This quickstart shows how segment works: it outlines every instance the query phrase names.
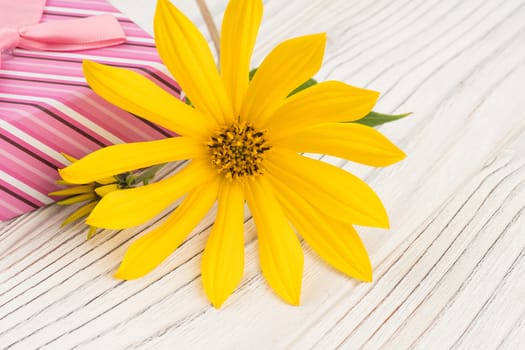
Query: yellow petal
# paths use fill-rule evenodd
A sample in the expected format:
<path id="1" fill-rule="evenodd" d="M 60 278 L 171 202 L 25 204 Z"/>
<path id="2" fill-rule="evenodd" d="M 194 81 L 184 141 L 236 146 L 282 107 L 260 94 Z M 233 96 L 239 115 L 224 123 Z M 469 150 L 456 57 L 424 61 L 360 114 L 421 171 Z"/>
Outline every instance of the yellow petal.
<path id="1" fill-rule="evenodd" d="M 178 160 L 190 159 L 204 155 L 205 149 L 204 145 L 194 139 L 187 137 L 176 137 L 156 141 L 140 142 L 115 145 L 106 147 L 89 154 L 76 162 L 63 169 L 59 170 L 60 176 L 65 180 L 72 183 L 86 183 L 114 175 L 120 174 L 129 171 Z"/>
<path id="2" fill-rule="evenodd" d="M 231 107 L 222 81 L 220 77 L 208 45 L 205 39 L 192 22 L 167 0 L 158 0 L 154 22 L 155 39 L 158 51 L 164 63 L 168 68 L 196 108 L 205 114 L 213 117 L 220 122 L 233 118 Z"/>
<path id="3" fill-rule="evenodd" d="M 99 95 L 111 103 L 125 110 L 182 135 L 201 136 L 212 131 L 217 128 L 214 120 L 200 113 L 164 90 L 145 77 L 133 71 L 101 64 L 90 61 L 83 61 L 83 68 L 85 77 L 91 88 Z"/>
<path id="4" fill-rule="evenodd" d="M 112 184 L 117 182 L 120 180 L 115 176 L 110 176 L 105 178 L 99 179 L 98 178 L 95 182 L 102 185 Z"/>
<path id="5" fill-rule="evenodd" d="M 156 267 L 174 251 L 178 248 L 178 247 L 206 214 L 214 203 L 217 196 L 218 182 L 214 180 L 191 191 L 178 208 L 169 216 L 167 220 L 158 227 L 135 241 L 126 252 L 123 260 L 115 275 L 116 278 L 128 280 L 138 278 L 148 273 Z"/>
<path id="6" fill-rule="evenodd" d="M 308 152 L 313 153 L 328 154 L 356 162 L 374 166 L 386 166 L 397 162 L 405 158 L 405 154 L 397 147 L 378 131 L 370 127 L 364 125 L 353 123 L 327 123 L 314 126 L 310 128 L 301 131 L 273 143 L 277 146 L 284 147 L 299 152 Z"/>
<path id="7" fill-rule="evenodd" d="M 218 201 L 218 211 L 216 220 L 207 242 L 202 261 L 202 280 L 207 296 L 215 307 L 220 307 L 236 288 L 241 280 L 243 274 L 244 262 L 244 233 L 243 229 L 244 219 L 244 197 L 241 185 L 236 181 L 224 181 L 219 192 Z"/>
<path id="8" fill-rule="evenodd" d="M 63 221 L 62 226 L 64 226 L 70 223 L 88 215 L 97 204 L 99 202 L 96 201 L 89 203 L 81 207 L 75 211 L 70 215 Z"/>
<path id="9" fill-rule="evenodd" d="M 388 228 L 388 219 L 386 211 L 377 195 L 366 183 L 348 172 L 329 164 L 323 162 L 298 155 L 290 151 L 274 149 L 268 153 L 268 158 L 265 164 L 269 173 L 287 185 L 322 212 L 337 220 L 359 225 Z"/>
<path id="10" fill-rule="evenodd" d="M 338 221 L 323 215 L 317 210 L 300 195 L 290 189 L 289 187 L 269 176 L 269 179 L 275 189 L 275 193 L 287 216 L 303 238 L 313 249 L 319 256 L 336 269 L 350 276 L 367 282 L 372 280 L 372 270 L 369 258 L 366 249 L 354 228 L 349 224 Z"/>
<path id="11" fill-rule="evenodd" d="M 211 172 L 208 165 L 203 162 L 194 161 L 178 173 L 169 178 L 155 183 L 140 187 L 115 191 L 110 193 L 102 198 L 97 206 L 86 220 L 87 224 L 98 227 L 112 229 L 119 229 L 126 228 L 142 224 L 157 215 L 163 210 L 182 196 L 197 186 L 210 180 L 215 174 Z"/>
<path id="12" fill-rule="evenodd" d="M 263 5 L 261 0 L 231 0 L 228 5 L 223 18 L 221 37 L 220 66 L 221 76 L 232 101 L 233 109 L 233 115 L 237 117 L 240 113 L 241 103 L 249 84 L 249 78 L 250 60 L 255 43 L 259 26 L 262 18 L 263 10 Z"/>
<path id="13" fill-rule="evenodd" d="M 64 152 L 61 152 L 61 155 L 67 160 L 72 163 L 78 160 L 79 159 L 77 159 L 70 155 Z"/>
<path id="14" fill-rule="evenodd" d="M 86 184 L 88 185 L 84 185 L 67 188 L 49 193 L 48 195 L 51 196 L 69 196 L 79 194 L 92 192 L 94 188 L 94 184 Z"/>
<path id="15" fill-rule="evenodd" d="M 288 222 L 279 204 L 274 196 L 271 186 L 264 177 L 260 177 L 255 181 L 248 183 L 245 190 L 247 201 L 255 222 L 258 234 L 259 256 L 262 272 L 269 285 L 279 296 L 292 305 L 299 305 L 301 288 L 304 257 L 300 243 L 295 233 Z"/>
<path id="16" fill-rule="evenodd" d="M 285 41 L 274 48 L 261 64 L 249 86 L 241 110 L 241 118 L 257 123 L 256 125 L 263 124 L 268 117 L 273 113 L 278 106 L 282 104 L 289 93 L 314 75 L 319 69 L 321 65 L 326 41 L 326 34 L 320 34 L 303 36 Z"/>
<path id="17" fill-rule="evenodd" d="M 320 83 L 302 91 L 287 99 L 285 103 L 279 107 L 265 124 L 260 126 L 263 128 L 268 127 L 271 131 L 272 139 L 275 140 L 298 131 L 321 123 L 357 120 L 369 113 L 372 109 L 380 93 L 374 91 L 358 88 L 336 81 L 329 81 Z"/>
<path id="18" fill-rule="evenodd" d="M 110 184 L 102 186 L 101 186 L 95 189 L 96 194 L 101 197 L 103 197 L 108 194 L 119 189 L 119 185 L 117 184 Z"/>

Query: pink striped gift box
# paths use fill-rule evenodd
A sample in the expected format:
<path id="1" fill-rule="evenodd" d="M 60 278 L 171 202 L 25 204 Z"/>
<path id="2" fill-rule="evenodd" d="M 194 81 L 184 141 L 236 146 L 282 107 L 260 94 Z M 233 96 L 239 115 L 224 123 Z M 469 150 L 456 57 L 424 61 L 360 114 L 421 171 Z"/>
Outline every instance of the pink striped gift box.
<path id="1" fill-rule="evenodd" d="M 126 42 L 120 45 L 99 49 L 69 52 L 34 51 L 17 48 L 8 56 L 4 55 L 0 75 L 0 119 L 1 127 L 0 142 L 1 146 L 0 163 L 0 220 L 6 220 L 53 202 L 47 194 L 59 188 L 53 182 L 58 179 L 56 169 L 67 164 L 59 152 L 65 152 L 75 157 L 80 157 L 92 151 L 111 144 L 158 139 L 171 135 L 167 131 L 117 108 L 98 97 L 87 85 L 82 73 L 81 63 L 84 58 L 103 63 L 134 70 L 146 76 L 174 95 L 179 96 L 180 88 L 170 76 L 158 57 L 153 39 L 134 23 L 104 0 L 48 0 L 41 22 L 89 16 L 104 13 L 112 13 L 118 20 L 126 33 Z"/>

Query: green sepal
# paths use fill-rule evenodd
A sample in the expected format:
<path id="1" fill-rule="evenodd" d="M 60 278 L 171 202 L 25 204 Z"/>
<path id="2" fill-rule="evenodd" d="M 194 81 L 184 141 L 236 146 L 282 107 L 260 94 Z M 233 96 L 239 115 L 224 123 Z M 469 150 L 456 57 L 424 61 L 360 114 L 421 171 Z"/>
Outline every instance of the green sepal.
<path id="1" fill-rule="evenodd" d="M 83 185 L 72 187 L 67 188 L 52 192 L 48 193 L 49 196 L 69 196 L 86 193 L 92 192 L 94 188 L 94 184 L 86 184 L 88 185 Z"/>
<path id="2" fill-rule="evenodd" d="M 72 222 L 82 218 L 90 214 L 91 212 L 98 203 L 98 201 L 93 201 L 81 207 L 75 211 L 64 220 L 61 226 L 62 227 Z"/>
<path id="3" fill-rule="evenodd" d="M 64 180 L 57 180 L 56 179 L 55 184 L 59 185 L 70 186 L 76 186 L 76 184 L 71 183 Z"/>
<path id="4" fill-rule="evenodd" d="M 93 226 L 90 226 L 87 234 L 87 240 L 91 239 L 97 232 L 98 228 Z"/>
<path id="5" fill-rule="evenodd" d="M 159 170 L 163 168 L 166 164 L 165 163 L 163 164 L 159 164 L 145 169 L 133 178 L 133 182 L 129 185 L 133 186 L 137 185 L 141 183 L 144 185 L 150 184 L 148 183 L 152 180 L 153 180 Z"/>
<path id="6" fill-rule="evenodd" d="M 408 116 L 413 113 L 408 113 L 393 115 L 379 113 L 372 111 L 364 117 L 360 119 L 352 122 L 374 127 L 390 122 L 398 120 L 404 118 Z"/>
<path id="7" fill-rule="evenodd" d="M 91 193 L 86 193 L 73 196 L 60 201 L 56 202 L 56 204 L 61 205 L 69 205 L 82 202 L 89 200 L 95 199 L 97 196 L 94 192 L 89 192 Z"/>

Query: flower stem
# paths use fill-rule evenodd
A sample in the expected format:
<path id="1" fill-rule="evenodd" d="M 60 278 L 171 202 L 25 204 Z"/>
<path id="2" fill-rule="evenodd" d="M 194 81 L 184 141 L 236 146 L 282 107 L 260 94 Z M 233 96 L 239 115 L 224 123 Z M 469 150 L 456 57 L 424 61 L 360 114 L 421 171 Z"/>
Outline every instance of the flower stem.
<path id="1" fill-rule="evenodd" d="M 209 9 L 206 4 L 205 0 L 196 0 L 198 6 L 200 10 L 202 16 L 207 27 L 211 37 L 217 53 L 218 60 L 220 56 L 220 44 L 219 33 L 215 24 L 213 18 Z"/>

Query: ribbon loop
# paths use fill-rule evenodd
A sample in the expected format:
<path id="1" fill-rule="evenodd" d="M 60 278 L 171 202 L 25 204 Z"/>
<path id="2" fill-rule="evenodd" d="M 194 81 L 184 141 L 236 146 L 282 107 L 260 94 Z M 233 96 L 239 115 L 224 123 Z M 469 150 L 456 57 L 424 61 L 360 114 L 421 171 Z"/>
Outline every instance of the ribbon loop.
<path id="1" fill-rule="evenodd" d="M 63 20 L 50 22 L 46 22 L 30 26 L 24 27 L 19 30 L 20 36 L 18 47 L 34 50 L 65 51 L 83 50 L 108 46 L 119 44 L 125 41 L 125 35 L 120 25 L 114 16 L 107 14 L 83 18 Z"/>
<path id="2" fill-rule="evenodd" d="M 42 13 L 45 0 L 27 0 L 15 2 L 11 0 L 0 0 L 0 7 L 2 11 L 0 15 L 0 22 L 5 27 L 0 27 L 0 54 L 11 50 L 17 47 L 32 50 L 65 51 L 72 51 L 98 48 L 120 44 L 125 41 L 125 34 L 117 19 L 110 14 L 99 15 L 90 17 L 47 22 L 37 23 Z M 2 63 L 0 55 L 0 68 Z"/>
<path id="3" fill-rule="evenodd" d="M 17 30 L 13 28 L 6 27 L 2 27 L 1 29 L 0 27 L 0 53 L 9 51 L 10 50 L 18 46 L 20 37 L 19 34 L 18 30 Z"/>

